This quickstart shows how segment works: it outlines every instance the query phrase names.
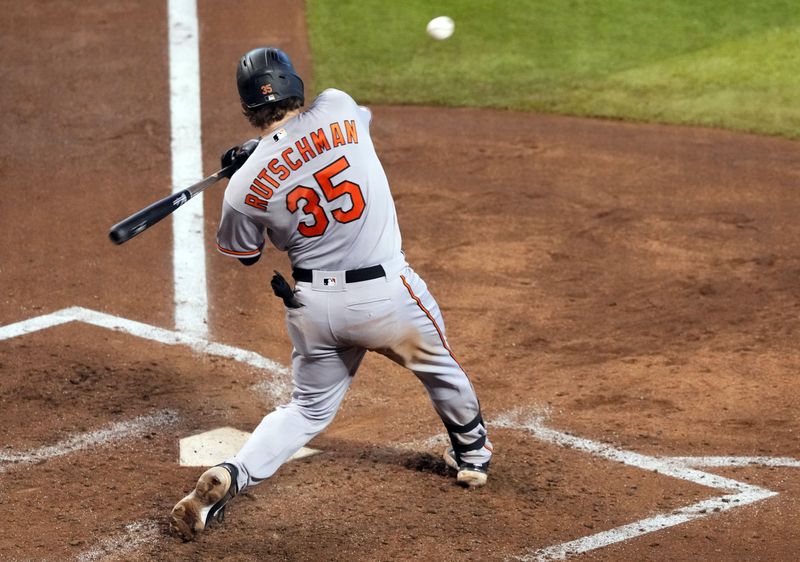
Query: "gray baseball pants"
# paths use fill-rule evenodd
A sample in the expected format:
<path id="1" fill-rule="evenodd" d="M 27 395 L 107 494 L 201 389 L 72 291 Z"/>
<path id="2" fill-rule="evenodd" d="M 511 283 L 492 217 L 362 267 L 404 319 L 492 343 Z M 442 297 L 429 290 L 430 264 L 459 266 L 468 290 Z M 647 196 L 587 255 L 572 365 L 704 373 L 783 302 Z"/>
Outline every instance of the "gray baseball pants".
<path id="1" fill-rule="evenodd" d="M 324 429 L 333 419 L 367 350 L 383 354 L 412 371 L 423 384 L 463 461 L 481 464 L 490 459 L 492 453 L 476 394 L 467 376 L 451 352 L 446 339 L 444 323 L 438 306 L 423 280 L 408 265 L 403 257 L 383 265 L 387 276 L 370 280 L 347 284 L 344 271 L 314 272 L 313 282 L 296 284 L 296 298 L 304 306 L 287 310 L 286 322 L 294 348 L 292 356 L 293 388 L 291 402 L 276 409 L 265 417 L 235 457 L 226 461 L 239 468 L 239 489 L 256 484 L 271 476 L 285 461 Z"/>

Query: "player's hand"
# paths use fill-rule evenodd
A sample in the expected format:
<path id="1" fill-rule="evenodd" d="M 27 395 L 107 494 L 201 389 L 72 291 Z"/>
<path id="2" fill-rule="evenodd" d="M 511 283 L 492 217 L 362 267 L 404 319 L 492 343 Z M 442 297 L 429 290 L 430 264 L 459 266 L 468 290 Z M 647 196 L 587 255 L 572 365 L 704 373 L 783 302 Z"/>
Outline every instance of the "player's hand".
<path id="1" fill-rule="evenodd" d="M 223 174 L 224 177 L 231 178 L 235 171 L 241 167 L 253 152 L 258 145 L 260 139 L 251 139 L 240 145 L 234 146 L 226 150 L 221 157 L 221 168 L 226 171 Z M 226 168 L 231 168 L 226 170 Z"/>
<path id="2" fill-rule="evenodd" d="M 299 308 L 303 306 L 296 298 L 294 294 L 294 291 L 291 286 L 281 273 L 275 270 L 274 275 L 271 281 L 271 286 L 275 295 L 283 300 L 286 307 L 289 308 Z"/>

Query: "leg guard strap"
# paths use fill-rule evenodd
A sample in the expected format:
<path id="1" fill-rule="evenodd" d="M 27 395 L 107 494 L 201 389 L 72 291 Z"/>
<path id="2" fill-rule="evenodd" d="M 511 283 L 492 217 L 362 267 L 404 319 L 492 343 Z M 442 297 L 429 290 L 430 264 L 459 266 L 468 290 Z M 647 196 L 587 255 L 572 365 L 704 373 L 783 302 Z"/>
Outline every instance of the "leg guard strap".
<path id="1" fill-rule="evenodd" d="M 479 450 L 485 445 L 486 441 L 486 435 L 482 436 L 472 443 L 467 445 L 463 445 L 459 443 L 454 434 L 451 433 L 450 436 L 451 443 L 455 453 L 458 459 L 464 453 L 471 451 Z"/>
<path id="2" fill-rule="evenodd" d="M 454 433 L 461 434 L 470 432 L 474 429 L 479 425 L 483 424 L 483 420 L 480 411 L 477 416 L 471 421 L 464 425 L 460 425 L 449 423 L 444 420 L 442 420 L 449 434 L 450 433 Z"/>

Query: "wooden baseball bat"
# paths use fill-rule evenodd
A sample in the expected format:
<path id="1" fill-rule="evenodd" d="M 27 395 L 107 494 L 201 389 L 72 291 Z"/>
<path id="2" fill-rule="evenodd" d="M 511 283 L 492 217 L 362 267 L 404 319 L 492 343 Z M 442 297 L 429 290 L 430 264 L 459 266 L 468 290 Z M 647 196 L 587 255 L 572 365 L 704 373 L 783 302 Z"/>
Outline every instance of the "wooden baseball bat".
<path id="1" fill-rule="evenodd" d="M 192 197 L 218 182 L 222 178 L 227 176 L 228 172 L 233 170 L 233 164 L 218 171 L 181 191 L 170 195 L 150 205 L 112 226 L 109 232 L 109 237 L 113 243 L 119 245 L 131 239 L 160 221 L 172 213 L 191 199 Z"/>

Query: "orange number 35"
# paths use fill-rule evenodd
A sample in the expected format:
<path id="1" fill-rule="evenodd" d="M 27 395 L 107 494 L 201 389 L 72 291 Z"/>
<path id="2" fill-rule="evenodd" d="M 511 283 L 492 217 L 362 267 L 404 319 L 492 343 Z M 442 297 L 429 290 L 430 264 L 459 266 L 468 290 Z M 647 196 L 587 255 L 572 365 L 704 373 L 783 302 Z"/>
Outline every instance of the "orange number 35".
<path id="1" fill-rule="evenodd" d="M 365 206 L 363 194 L 358 184 L 345 180 L 335 184 L 331 181 L 333 177 L 350 167 L 347 158 L 343 156 L 313 175 L 327 202 L 331 202 L 345 195 L 349 195 L 352 203 L 351 209 L 344 211 L 340 208 L 332 210 L 331 214 L 336 222 L 347 223 L 357 220 L 362 216 Z M 298 186 L 288 194 L 286 200 L 287 208 L 292 214 L 299 210 L 313 218 L 313 223 L 301 222 L 298 226 L 298 230 L 304 237 L 314 237 L 321 236 L 327 228 L 330 222 L 325 211 L 320 205 L 320 197 L 314 189 L 303 186 Z M 300 201 L 305 201 L 301 208 Z"/>

